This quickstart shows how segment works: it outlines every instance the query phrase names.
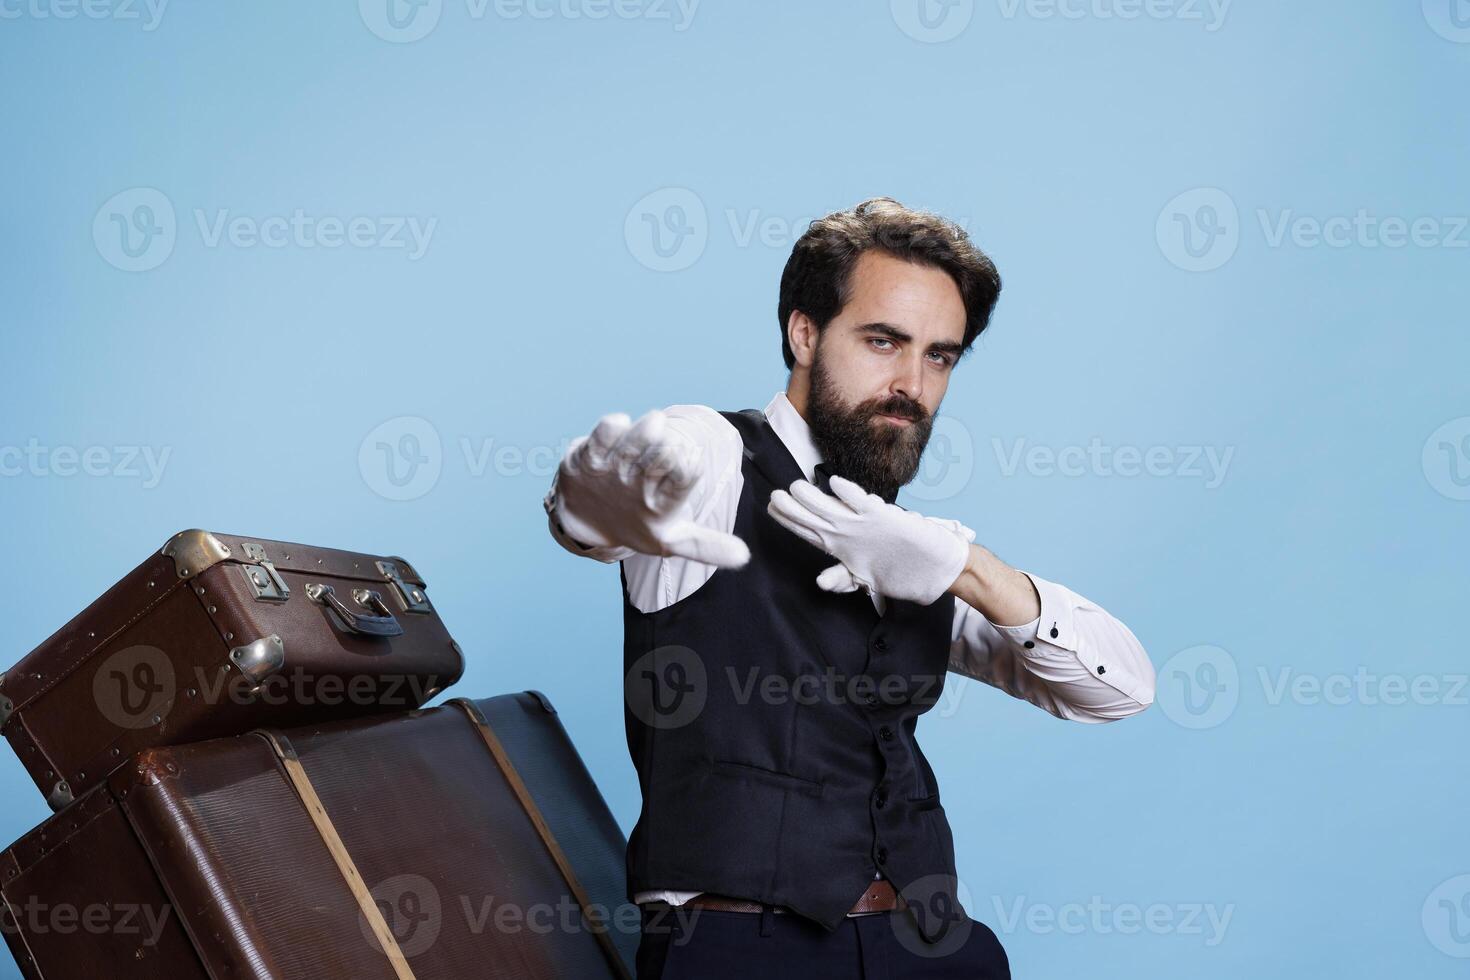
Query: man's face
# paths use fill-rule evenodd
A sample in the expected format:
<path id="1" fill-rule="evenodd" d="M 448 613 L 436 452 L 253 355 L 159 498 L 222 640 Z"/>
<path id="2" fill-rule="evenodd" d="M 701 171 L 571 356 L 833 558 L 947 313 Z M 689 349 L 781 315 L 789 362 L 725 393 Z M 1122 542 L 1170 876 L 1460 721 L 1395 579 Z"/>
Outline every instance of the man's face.
<path id="1" fill-rule="evenodd" d="M 910 263 L 875 250 L 861 255 L 852 272 L 850 300 L 820 335 L 812 359 L 807 418 L 815 444 L 833 471 L 888 499 L 913 478 L 962 344 L 967 313 L 956 284 L 944 270 Z"/>

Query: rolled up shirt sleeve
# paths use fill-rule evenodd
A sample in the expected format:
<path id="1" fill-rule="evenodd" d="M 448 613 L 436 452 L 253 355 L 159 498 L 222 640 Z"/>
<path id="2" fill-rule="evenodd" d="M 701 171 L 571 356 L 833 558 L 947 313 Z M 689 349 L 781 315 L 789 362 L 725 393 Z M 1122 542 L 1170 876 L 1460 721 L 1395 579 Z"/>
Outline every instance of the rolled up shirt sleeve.
<path id="1" fill-rule="evenodd" d="M 1009 627 L 996 625 L 965 602 L 956 601 L 949 666 L 950 670 L 981 681 L 1034 704 L 1063 719 L 1094 723 L 1117 720 L 1143 711 L 1154 701 L 1155 672 L 1147 653 L 1131 631 L 1102 607 L 1062 586 L 1026 572 L 1040 597 L 1041 615 L 1029 625 Z"/>

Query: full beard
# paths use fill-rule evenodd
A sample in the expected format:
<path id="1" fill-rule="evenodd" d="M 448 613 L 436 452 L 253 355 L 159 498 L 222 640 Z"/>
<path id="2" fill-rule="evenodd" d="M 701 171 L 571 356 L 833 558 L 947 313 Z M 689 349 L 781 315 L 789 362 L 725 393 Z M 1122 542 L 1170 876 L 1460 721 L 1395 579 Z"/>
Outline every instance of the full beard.
<path id="1" fill-rule="evenodd" d="M 818 355 L 812 368 L 807 420 L 814 443 L 832 472 L 850 480 L 890 502 L 894 500 L 899 489 L 914 479 L 931 433 L 933 418 L 921 404 L 900 396 L 888 396 L 867 400 L 851 408 L 842 404 L 832 381 Z M 876 419 L 879 414 L 889 414 L 914 420 L 909 425 L 899 425 Z"/>

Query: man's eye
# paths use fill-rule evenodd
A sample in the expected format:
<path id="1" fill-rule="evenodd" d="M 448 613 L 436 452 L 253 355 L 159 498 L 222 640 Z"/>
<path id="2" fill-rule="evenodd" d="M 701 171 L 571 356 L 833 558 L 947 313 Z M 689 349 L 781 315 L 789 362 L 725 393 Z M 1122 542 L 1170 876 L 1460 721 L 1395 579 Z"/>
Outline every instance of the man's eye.
<path id="1" fill-rule="evenodd" d="M 884 344 L 891 345 L 892 341 L 887 339 L 879 338 L 875 338 L 870 341 L 874 344 Z M 882 349 L 888 349 L 886 348 L 879 348 Z"/>
<path id="2" fill-rule="evenodd" d="M 941 366 L 950 366 L 953 362 L 949 355 L 943 354 L 944 353 L 933 352 L 932 355 Z"/>

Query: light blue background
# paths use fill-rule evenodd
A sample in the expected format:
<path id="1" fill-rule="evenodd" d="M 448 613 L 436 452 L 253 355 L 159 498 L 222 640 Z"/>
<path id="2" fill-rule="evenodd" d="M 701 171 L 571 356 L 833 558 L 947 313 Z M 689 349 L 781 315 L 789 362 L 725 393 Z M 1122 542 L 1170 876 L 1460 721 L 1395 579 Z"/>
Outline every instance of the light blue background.
<path id="1" fill-rule="evenodd" d="M 758 408 L 785 383 L 775 316 L 778 275 L 805 220 L 880 193 L 963 220 L 1006 278 L 993 328 L 958 370 L 941 412 L 955 421 L 946 456 L 901 502 L 969 523 L 1001 557 L 1096 599 L 1134 628 L 1159 670 L 1159 703 L 1142 716 L 1102 728 L 1063 722 L 980 683 L 954 678 L 951 707 L 920 726 L 954 827 L 970 911 L 1001 934 L 1017 977 L 1463 977 L 1470 948 L 1467 737 L 1466 646 L 1466 433 L 1470 248 L 1319 244 L 1270 237 L 1281 218 L 1434 218 L 1444 239 L 1470 210 L 1470 47 L 1444 3 L 1234 3 L 1222 19 L 1192 0 L 1123 20 L 1117 0 L 1014 8 L 1008 0 L 958 5 L 934 42 L 900 4 L 704 1 L 685 26 L 675 6 L 633 3 L 640 17 L 591 19 L 571 0 L 548 18 L 514 17 L 448 0 L 421 41 L 393 43 L 371 3 L 171 4 L 159 21 L 55 17 L 66 0 L 5 0 L 0 32 L 4 193 L 0 201 L 0 447 L 134 447 L 171 454 L 156 487 L 133 475 L 67 475 L 64 463 L 0 476 L 6 664 L 20 658 L 173 532 L 190 525 L 404 556 L 419 566 L 471 665 L 456 693 L 478 696 L 535 687 L 551 695 L 625 831 L 637 815 L 637 789 L 621 735 L 618 572 L 555 548 L 540 510 L 554 454 L 603 414 L 687 402 Z M 291 216 L 437 219 L 427 250 L 208 244 L 195 218 Z M 176 212 L 176 242 L 151 271 L 124 271 L 109 198 L 155 187 Z M 1057 452 L 1096 441 L 1109 449 L 1167 447 L 1157 476 L 1005 465 L 1015 445 Z M 440 440 L 415 500 L 393 501 L 383 458 L 358 449 L 380 423 L 392 444 L 411 427 L 422 417 Z M 1359 672 L 1438 686 L 1430 704 L 1386 704 L 1381 696 L 1276 696 L 1281 678 L 1323 682 Z M 17 838 L 49 812 L 15 760 L 0 759 L 0 839 Z M 677 224 L 672 187 L 695 234 L 662 272 L 642 215 Z M 1188 446 L 1233 453 L 1219 486 L 1190 471 Z M 1178 222 L 1225 231 L 1192 272 Z M 1163 934 L 1133 928 L 1128 910 L 1161 906 Z M 533 455 L 474 463 L 486 445 Z"/>

